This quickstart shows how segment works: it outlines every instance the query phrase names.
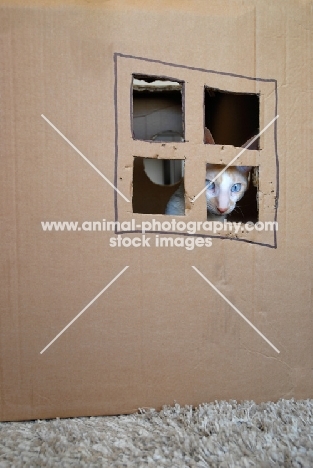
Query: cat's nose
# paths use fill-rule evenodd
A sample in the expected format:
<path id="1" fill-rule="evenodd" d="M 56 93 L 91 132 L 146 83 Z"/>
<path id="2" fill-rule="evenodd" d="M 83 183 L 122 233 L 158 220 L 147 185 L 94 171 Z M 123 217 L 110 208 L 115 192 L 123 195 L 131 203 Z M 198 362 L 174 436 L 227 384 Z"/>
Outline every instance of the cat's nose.
<path id="1" fill-rule="evenodd" d="M 217 208 L 220 213 L 225 213 L 227 210 L 227 208 Z"/>

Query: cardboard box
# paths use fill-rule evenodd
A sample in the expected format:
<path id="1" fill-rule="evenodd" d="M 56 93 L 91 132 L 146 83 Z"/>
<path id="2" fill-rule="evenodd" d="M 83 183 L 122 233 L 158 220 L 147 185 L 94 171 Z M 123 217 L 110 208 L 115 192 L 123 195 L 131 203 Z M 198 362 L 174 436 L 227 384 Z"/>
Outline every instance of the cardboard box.
<path id="1" fill-rule="evenodd" d="M 257 401 L 313 397 L 312 244 L 312 3 L 308 1 L 146 1 L 15 1 L 0 0 L 0 46 L 2 61 L 0 76 L 1 230 L 0 402 L 0 420 L 12 420 L 129 413 L 140 407 L 160 408 L 164 403 L 197 404 L 218 399 L 253 399 Z M 244 151 L 234 164 L 258 167 L 256 218 L 259 223 L 278 222 L 274 230 L 229 230 L 207 231 L 205 194 L 195 198 L 204 187 L 206 163 L 227 164 L 237 156 L 250 125 L 259 132 L 271 123 L 259 138 L 258 148 Z M 168 200 L 181 184 L 176 179 L 167 185 L 153 183 L 147 175 L 144 159 L 162 160 L 152 165 L 163 177 L 172 160 L 184 161 L 185 217 L 164 215 Z M 170 82 L 171 89 L 156 91 L 166 100 L 155 105 L 147 100 L 138 107 L 134 80 Z M 77 230 L 55 230 L 42 222 L 77 222 Z M 204 126 L 210 126 L 216 145 L 204 144 Z M 180 222 L 200 222 L 196 232 L 182 230 Z M 144 133 L 134 134 L 134 118 L 139 116 Z M 183 140 L 166 141 L 172 131 Z M 120 222 L 115 231 L 105 230 L 112 222 Z M 173 83 L 178 83 L 180 99 L 176 100 Z M 164 113 L 164 103 L 172 110 Z"/>

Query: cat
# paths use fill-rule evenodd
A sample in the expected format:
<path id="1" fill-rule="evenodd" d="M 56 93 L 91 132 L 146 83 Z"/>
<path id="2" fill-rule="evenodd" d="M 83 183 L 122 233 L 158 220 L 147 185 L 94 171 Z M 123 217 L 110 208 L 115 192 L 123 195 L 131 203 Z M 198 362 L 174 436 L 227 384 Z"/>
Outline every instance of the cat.
<path id="1" fill-rule="evenodd" d="M 212 220 L 223 221 L 235 208 L 238 201 L 242 198 L 248 187 L 249 183 L 249 174 L 252 167 L 246 166 L 229 166 L 212 184 L 211 182 L 225 167 L 225 165 L 206 164 L 206 193 L 207 215 L 207 220 Z"/>
<path id="2" fill-rule="evenodd" d="M 211 182 L 226 166 L 224 165 L 206 164 L 206 190 L 207 220 L 223 221 L 235 208 L 237 203 L 243 196 L 249 186 L 250 172 L 253 167 L 247 166 L 229 166 L 212 184 Z M 185 215 L 184 183 L 182 182 L 167 204 L 165 212 L 166 215 L 179 216 Z M 209 144 L 216 144 L 209 129 L 205 128 L 204 137 L 204 143 Z M 257 149 L 258 143 L 255 142 L 248 147 L 251 149 Z M 247 146 L 253 138 L 253 137 L 245 143 L 243 147 Z"/>
<path id="3" fill-rule="evenodd" d="M 166 207 L 165 212 L 166 215 L 178 216 L 182 216 L 185 215 L 185 196 L 184 183 L 182 182 L 174 193 L 169 200 Z"/>

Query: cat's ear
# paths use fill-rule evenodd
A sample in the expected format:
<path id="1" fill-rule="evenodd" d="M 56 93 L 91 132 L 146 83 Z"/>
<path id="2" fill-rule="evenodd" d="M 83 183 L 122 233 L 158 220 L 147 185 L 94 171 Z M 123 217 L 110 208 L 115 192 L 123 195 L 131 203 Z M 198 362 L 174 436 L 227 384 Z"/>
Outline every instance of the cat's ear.
<path id="1" fill-rule="evenodd" d="M 241 146 L 244 148 L 248 146 L 248 149 L 254 150 L 258 150 L 259 148 L 259 138 L 257 139 L 251 144 L 249 143 L 256 137 L 254 136 L 247 141 Z"/>
<path id="2" fill-rule="evenodd" d="M 241 173 L 246 175 L 251 171 L 252 167 L 253 166 L 237 166 L 237 168 Z"/>
<path id="3" fill-rule="evenodd" d="M 215 142 L 212 135 L 210 131 L 207 127 L 204 127 L 204 143 L 207 144 L 215 144 Z"/>

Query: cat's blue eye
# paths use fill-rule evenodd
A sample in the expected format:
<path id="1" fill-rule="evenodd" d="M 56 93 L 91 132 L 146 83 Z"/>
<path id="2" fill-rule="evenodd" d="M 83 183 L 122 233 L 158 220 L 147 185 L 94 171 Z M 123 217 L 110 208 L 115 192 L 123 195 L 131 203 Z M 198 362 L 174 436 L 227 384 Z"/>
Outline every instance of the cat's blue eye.
<path id="1" fill-rule="evenodd" d="M 210 181 L 211 180 L 206 180 L 206 188 L 209 190 L 213 190 L 215 189 L 215 185 L 214 181 L 212 184 Z"/>
<path id="2" fill-rule="evenodd" d="M 241 189 L 241 183 L 238 183 L 234 184 L 231 188 L 231 192 L 239 192 Z"/>

